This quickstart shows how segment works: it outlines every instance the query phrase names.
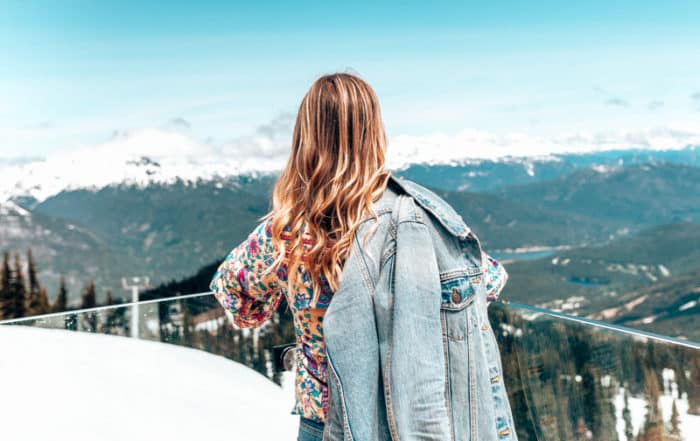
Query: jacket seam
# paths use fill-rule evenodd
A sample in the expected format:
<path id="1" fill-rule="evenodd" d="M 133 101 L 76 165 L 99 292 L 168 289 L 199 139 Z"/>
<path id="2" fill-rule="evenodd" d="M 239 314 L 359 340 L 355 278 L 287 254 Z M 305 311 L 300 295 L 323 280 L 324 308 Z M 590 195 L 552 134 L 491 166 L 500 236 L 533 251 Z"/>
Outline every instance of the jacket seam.
<path id="1" fill-rule="evenodd" d="M 399 441 L 398 432 L 393 412 L 393 404 L 391 395 L 390 375 L 393 331 L 394 311 L 393 300 L 395 262 L 392 261 L 390 269 L 390 287 L 389 292 L 391 293 L 390 304 L 389 308 L 391 312 L 389 316 L 389 321 L 386 362 L 386 365 L 384 373 L 384 390 L 388 424 L 391 436 L 393 441 Z"/>
<path id="2" fill-rule="evenodd" d="M 365 286 L 369 291 L 373 291 L 375 288 L 375 286 L 371 279 L 369 272 L 369 267 L 365 258 L 364 251 L 360 245 L 359 240 L 355 234 L 355 245 L 362 259 L 362 264 L 358 265 L 362 274 L 363 282 Z M 370 295 L 370 299 L 372 299 L 372 295 Z"/>
<path id="3" fill-rule="evenodd" d="M 364 250 L 362 247 L 358 237 L 355 235 L 355 242 L 362 259 L 364 265 L 360 265 L 360 269 L 363 275 L 363 280 L 365 287 L 371 290 L 376 289 L 376 285 L 372 279 L 370 273 L 369 265 L 366 260 Z M 376 210 L 377 216 L 379 217 L 385 214 L 389 214 L 393 211 L 390 207 L 387 207 Z M 371 215 L 359 222 L 358 227 L 366 222 L 372 220 L 376 220 Z M 380 260 L 380 269 L 382 265 L 382 260 L 385 260 L 383 256 Z M 390 221 L 390 229 L 392 223 Z"/>
<path id="4" fill-rule="evenodd" d="M 332 378 L 336 385 L 339 395 L 339 400 L 341 404 L 342 410 L 342 414 L 344 433 L 344 437 L 348 441 L 353 441 L 354 439 L 352 433 L 350 429 L 348 420 L 347 409 L 341 383 L 334 366 L 330 354 L 327 354 L 329 365 L 331 372 Z"/>
<path id="5" fill-rule="evenodd" d="M 452 395 L 449 368 L 450 364 L 449 347 L 449 343 L 447 337 L 447 324 L 445 314 L 441 312 L 440 315 L 443 333 L 442 337 L 443 345 L 443 350 L 445 358 L 445 397 L 450 429 L 450 439 L 454 441 L 455 437 L 454 428 L 454 423 L 451 404 Z"/>
<path id="6" fill-rule="evenodd" d="M 386 249 L 380 260 L 380 271 L 386 263 L 386 262 L 390 257 L 394 255 L 396 250 L 395 245 L 393 240 L 391 241 L 390 241 L 389 245 L 385 247 Z"/>
<path id="7" fill-rule="evenodd" d="M 386 366 L 384 373 L 384 389 L 387 418 L 390 434 L 393 441 L 399 441 L 398 431 L 393 410 L 393 404 L 391 390 L 391 361 L 393 334 L 394 312 L 394 296 L 395 284 L 394 282 L 396 261 L 392 261 L 390 269 L 389 284 L 389 291 L 390 295 L 388 305 L 390 311 L 388 321 Z M 398 219 L 403 195 L 399 195 L 394 204 L 394 209 L 390 218 L 390 224 L 394 229 L 394 240 L 396 240 L 396 234 L 398 231 L 398 226 L 401 222 Z"/>
<path id="8" fill-rule="evenodd" d="M 471 440 L 478 440 L 477 425 L 476 419 L 477 417 L 476 405 L 477 401 L 476 390 L 476 367 L 474 357 L 474 335 L 470 332 L 474 323 L 474 319 L 471 315 L 470 311 L 466 311 L 467 327 L 467 351 L 469 375 L 469 398 L 470 424 Z"/>
<path id="9" fill-rule="evenodd" d="M 375 211 L 377 215 L 377 217 L 381 217 L 382 215 L 391 213 L 393 208 L 389 207 L 384 207 L 376 210 Z M 372 214 L 371 213 L 359 221 L 358 226 L 358 227 L 366 222 L 370 221 L 371 220 L 376 220 Z"/>
<path id="10" fill-rule="evenodd" d="M 445 271 L 440 273 L 440 281 L 444 281 L 448 280 L 462 276 L 473 276 L 478 275 L 483 273 L 483 269 L 476 267 L 470 267 L 467 269 L 461 269 Z"/>

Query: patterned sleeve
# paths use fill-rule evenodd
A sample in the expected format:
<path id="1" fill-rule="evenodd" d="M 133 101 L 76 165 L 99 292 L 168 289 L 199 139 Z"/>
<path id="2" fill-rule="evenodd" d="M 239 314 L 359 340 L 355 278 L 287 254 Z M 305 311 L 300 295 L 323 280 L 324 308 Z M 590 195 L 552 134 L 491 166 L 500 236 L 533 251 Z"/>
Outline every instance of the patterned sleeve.
<path id="1" fill-rule="evenodd" d="M 483 260 L 486 290 L 487 304 L 489 304 L 497 299 L 498 299 L 508 279 L 508 274 L 503 264 L 494 258 L 483 252 L 484 258 Z"/>
<path id="2" fill-rule="evenodd" d="M 244 241 L 234 248 L 220 265 L 214 275 L 209 286 L 218 301 L 223 307 L 229 320 L 238 327 L 245 328 L 259 327 L 270 318 L 278 306 L 282 298 L 282 294 L 277 273 L 269 270 L 274 260 L 274 247 L 271 239 L 270 220 L 269 218 L 256 226 Z"/>

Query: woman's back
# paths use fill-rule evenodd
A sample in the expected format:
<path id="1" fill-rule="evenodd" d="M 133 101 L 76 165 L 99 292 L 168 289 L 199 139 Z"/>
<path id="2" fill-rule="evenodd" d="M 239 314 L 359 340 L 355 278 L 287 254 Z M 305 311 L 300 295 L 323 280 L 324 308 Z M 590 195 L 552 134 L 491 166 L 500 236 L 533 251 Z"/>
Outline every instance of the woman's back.
<path id="1" fill-rule="evenodd" d="M 369 85 L 354 75 L 340 73 L 323 76 L 316 80 L 303 99 L 296 119 L 288 161 L 275 184 L 272 194 L 272 208 L 243 242 L 233 249 L 217 270 L 209 286 L 236 326 L 250 328 L 261 326 L 272 316 L 284 295 L 293 315 L 296 339 L 295 356 L 295 404 L 291 413 L 300 415 L 300 432 L 313 433 L 312 439 L 320 439 L 318 427 L 309 426 L 307 420 L 323 425 L 329 414 L 328 374 L 329 369 L 323 328 L 324 316 L 340 283 L 340 277 L 361 223 L 369 216 L 379 219 L 375 204 L 386 192 L 392 173 L 384 167 L 387 143 L 377 97 Z M 494 279 L 485 283 L 491 297 L 502 287 L 505 273 L 495 260 L 483 254 L 484 275 Z M 369 228 L 358 240 L 363 242 L 377 230 Z M 342 335 L 348 344 L 355 345 L 354 335 Z M 349 297 L 351 306 L 357 298 Z M 330 340 L 332 326 L 326 336 Z M 362 317 L 347 317 L 351 321 Z"/>
<path id="2" fill-rule="evenodd" d="M 328 365 L 323 330 L 323 319 L 334 292 L 321 276 L 322 291 L 317 301 L 313 302 L 313 286 L 302 255 L 302 262 L 298 269 L 298 282 L 288 287 L 287 265 L 283 262 L 277 271 L 269 271 L 277 255 L 277 250 L 273 245 L 269 218 L 257 225 L 244 241 L 234 248 L 220 265 L 211 282 L 210 288 L 230 316 L 235 325 L 245 328 L 261 327 L 271 317 L 285 296 L 293 317 L 295 336 L 294 364 L 295 368 L 295 402 L 291 412 L 323 424 L 326 420 L 328 405 L 328 392 L 327 377 Z M 499 261 L 484 252 L 482 262 L 487 301 L 492 301 L 499 295 L 507 279 L 507 273 Z M 304 245 L 306 250 L 314 244 L 309 234 L 304 234 Z M 288 234 L 284 233 L 280 237 L 286 241 L 290 240 Z"/>

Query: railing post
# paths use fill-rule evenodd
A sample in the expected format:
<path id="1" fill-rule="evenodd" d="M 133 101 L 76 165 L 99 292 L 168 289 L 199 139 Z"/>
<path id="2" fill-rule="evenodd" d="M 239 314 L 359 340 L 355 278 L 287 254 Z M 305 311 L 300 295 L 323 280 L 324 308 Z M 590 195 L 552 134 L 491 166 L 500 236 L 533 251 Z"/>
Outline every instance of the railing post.
<path id="1" fill-rule="evenodd" d="M 132 308 L 130 336 L 133 338 L 138 338 L 139 334 L 139 293 L 140 289 L 149 287 L 149 277 L 131 277 L 127 283 L 127 278 L 122 278 L 122 285 L 125 290 L 131 289 L 132 295 Z"/>

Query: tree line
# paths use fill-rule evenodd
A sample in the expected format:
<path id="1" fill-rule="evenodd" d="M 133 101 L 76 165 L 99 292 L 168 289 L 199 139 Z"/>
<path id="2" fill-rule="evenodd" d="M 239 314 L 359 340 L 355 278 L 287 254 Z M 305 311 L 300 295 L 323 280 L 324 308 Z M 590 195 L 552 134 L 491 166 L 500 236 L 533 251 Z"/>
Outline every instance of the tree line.
<path id="1" fill-rule="evenodd" d="M 543 318 L 525 319 L 516 309 L 512 310 L 495 303 L 488 311 L 496 333 L 502 358 L 504 375 L 514 415 L 518 437 L 522 441 L 530 441 L 555 439 L 570 441 L 598 440 L 625 441 L 679 441 L 692 439 L 690 433 L 682 433 L 678 403 L 673 399 L 670 418 L 664 422 L 660 405 L 664 368 L 673 371 L 679 397 L 686 396 L 689 414 L 700 415 L 700 353 L 695 349 L 612 333 L 596 328 Z M 644 399 L 645 405 L 644 421 L 635 431 L 632 424 L 632 410 L 629 403 L 632 397 Z M 624 396 L 621 412 L 624 436 L 618 436 L 615 399 L 623 390 Z M 505 330 L 519 330 L 519 335 Z"/>
<path id="2" fill-rule="evenodd" d="M 20 252 L 11 253 L 7 251 L 3 252 L 2 261 L 0 268 L 0 320 L 14 319 L 50 313 L 68 311 L 76 308 L 68 307 L 68 291 L 66 285 L 65 277 L 61 275 L 58 292 L 53 302 L 50 302 L 47 290 L 39 281 L 37 267 L 30 247 L 26 253 L 26 271 L 23 270 Z M 94 281 L 90 280 L 82 290 L 79 308 L 89 308 L 97 306 L 97 291 Z M 115 304 L 110 290 L 108 290 L 106 304 Z"/>
<path id="3" fill-rule="evenodd" d="M 616 335 L 584 326 L 566 325 L 559 320 L 531 320 L 500 304 L 495 304 L 488 311 L 497 337 L 518 438 L 524 441 L 547 439 L 582 441 L 591 439 L 629 441 L 677 441 L 690 439 L 688 433 L 682 433 L 677 403 L 673 400 L 670 421 L 664 421 L 659 404 L 664 368 L 673 370 L 679 394 L 686 396 L 690 414 L 700 415 L 700 353 L 691 348 Z M 256 330 L 240 329 L 227 322 L 220 306 L 212 295 L 186 299 L 172 299 L 158 303 L 150 318 L 156 322 L 157 334 L 140 336 L 166 343 L 192 347 L 221 355 L 250 367 L 279 384 L 282 378 L 272 367 L 272 346 L 295 341 L 293 318 L 284 298 L 269 322 Z M 68 310 L 66 303 L 67 292 L 63 280 L 56 300 L 50 305 L 45 290 L 39 283 L 30 249 L 27 253 L 27 272 L 23 273 L 19 255 L 4 254 L 0 275 L 0 314 L 5 318 Z M 129 308 L 109 308 L 105 310 L 66 315 L 60 325 L 66 329 L 128 336 L 130 329 Z M 187 280 L 161 286 L 143 295 L 151 298 L 172 297 L 178 293 L 203 291 L 213 272 L 214 264 Z M 632 429 L 631 397 L 643 398 L 646 405 L 644 421 L 637 430 Z M 91 282 L 83 290 L 80 307 L 87 308 L 97 306 L 95 284 Z M 625 393 L 622 414 L 624 437 L 618 437 L 615 397 L 622 389 Z M 114 303 L 109 292 L 107 303 Z"/>

